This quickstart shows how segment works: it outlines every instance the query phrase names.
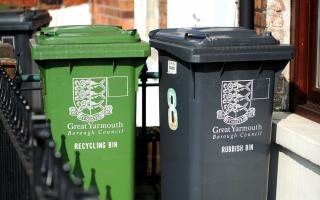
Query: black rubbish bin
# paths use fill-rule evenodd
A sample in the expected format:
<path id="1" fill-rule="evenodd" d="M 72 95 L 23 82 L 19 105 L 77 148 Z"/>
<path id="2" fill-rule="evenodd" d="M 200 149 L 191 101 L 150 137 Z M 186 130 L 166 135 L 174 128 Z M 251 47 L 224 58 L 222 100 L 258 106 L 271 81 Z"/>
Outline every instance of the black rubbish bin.
<path id="1" fill-rule="evenodd" d="M 11 44 L 15 49 L 16 58 L 18 62 L 19 66 L 19 73 L 30 74 L 39 73 L 37 68 L 31 58 L 31 51 L 29 41 L 29 39 L 35 35 L 36 31 L 40 30 L 41 27 L 48 25 L 51 20 L 51 18 L 48 12 L 44 10 L 4 10 L 0 12 L 0 42 L 7 43 Z M 27 91 L 23 92 L 30 104 L 34 111 L 38 112 L 42 112 L 41 99 L 40 90 L 36 91 Z M 36 83 L 27 83 L 23 85 L 26 88 L 37 87 L 41 87 Z"/>
<path id="2" fill-rule="evenodd" d="M 241 28 L 183 28 L 179 29 L 165 29 L 155 30 L 149 33 L 151 46 L 155 47 L 159 52 L 160 92 L 160 140 L 161 154 L 162 200 L 175 200 L 179 199 L 192 200 L 265 200 L 267 196 L 267 188 L 269 164 L 271 135 L 271 123 L 275 76 L 277 72 L 281 71 L 293 56 L 293 47 L 285 45 L 281 45 L 269 33 L 259 37 L 254 31 Z"/>

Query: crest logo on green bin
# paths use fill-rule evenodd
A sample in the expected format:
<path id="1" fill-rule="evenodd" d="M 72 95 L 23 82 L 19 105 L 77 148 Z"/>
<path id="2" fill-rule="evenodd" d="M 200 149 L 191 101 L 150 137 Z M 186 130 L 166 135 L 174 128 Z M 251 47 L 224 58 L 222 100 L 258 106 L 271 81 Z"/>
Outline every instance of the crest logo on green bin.
<path id="1" fill-rule="evenodd" d="M 73 78 L 73 100 L 74 106 L 69 108 L 69 115 L 77 117 L 80 120 L 86 122 L 92 122 L 97 121 L 103 119 L 107 115 L 111 115 L 113 107 L 107 104 L 107 92 L 108 86 L 107 77 L 96 77 L 94 78 Z"/>
<path id="2" fill-rule="evenodd" d="M 217 119 L 221 119 L 227 124 L 232 126 L 244 123 L 250 118 L 255 117 L 255 108 L 251 107 L 251 104 L 253 96 L 253 80 L 235 80 L 231 81 L 222 81 L 221 88 L 221 108 L 223 109 L 217 111 Z"/>

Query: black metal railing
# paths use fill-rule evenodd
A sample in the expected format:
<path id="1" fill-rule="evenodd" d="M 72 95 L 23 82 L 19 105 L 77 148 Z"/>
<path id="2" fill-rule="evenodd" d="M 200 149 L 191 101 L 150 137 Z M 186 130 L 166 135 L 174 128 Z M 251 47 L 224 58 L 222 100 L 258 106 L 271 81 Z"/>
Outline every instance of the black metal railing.
<path id="1" fill-rule="evenodd" d="M 70 166 L 63 162 L 63 158 L 60 153 L 55 151 L 55 145 L 50 132 L 50 126 L 45 122 L 32 123 L 30 107 L 14 81 L 6 74 L 5 69 L 0 66 L 0 126 L 1 124 L 0 141 L 2 145 L 0 150 L 1 160 L 0 167 L 6 170 L 2 170 L 0 198 L 2 200 L 26 199 L 61 200 L 97 200 L 98 198 L 95 189 L 83 190 L 82 179 L 70 176 Z"/>
<path id="2" fill-rule="evenodd" d="M 34 186 L 36 195 L 38 199 L 57 200 L 98 200 L 98 195 L 93 188 L 89 188 L 89 190 L 84 190 L 82 180 L 76 177 L 71 177 L 71 169 L 69 164 L 64 162 L 64 159 L 61 153 L 55 151 L 55 144 L 52 138 L 50 130 L 49 125 L 45 123 L 34 124 L 35 131 L 33 143 L 33 171 L 35 172 L 33 178 L 33 186 Z"/>

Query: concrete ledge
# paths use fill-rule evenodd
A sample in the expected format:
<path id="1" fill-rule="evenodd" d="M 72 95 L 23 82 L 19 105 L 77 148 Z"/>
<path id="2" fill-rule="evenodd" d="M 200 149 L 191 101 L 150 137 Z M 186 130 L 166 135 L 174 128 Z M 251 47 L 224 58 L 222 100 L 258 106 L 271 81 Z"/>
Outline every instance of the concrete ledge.
<path id="1" fill-rule="evenodd" d="M 273 115 L 273 135 L 272 133 L 273 142 L 285 148 L 319 166 L 320 166 L 320 124 L 307 119 L 292 113 L 275 112 Z"/>

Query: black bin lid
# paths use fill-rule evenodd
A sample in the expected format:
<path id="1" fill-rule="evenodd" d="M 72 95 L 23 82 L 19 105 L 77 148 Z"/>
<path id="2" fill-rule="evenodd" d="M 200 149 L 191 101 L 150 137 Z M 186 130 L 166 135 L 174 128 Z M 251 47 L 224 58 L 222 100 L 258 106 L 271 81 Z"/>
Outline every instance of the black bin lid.
<path id="1" fill-rule="evenodd" d="M 156 49 L 165 51 L 179 58 L 188 62 L 195 63 L 218 62 L 252 61 L 275 60 L 290 60 L 293 56 L 293 47 L 286 45 L 282 45 L 269 33 L 262 35 L 257 35 L 255 31 L 243 28 L 233 27 L 204 27 L 202 28 L 186 28 L 164 29 L 158 29 L 150 32 L 149 35 L 151 46 L 156 48 Z"/>
<path id="2" fill-rule="evenodd" d="M 6 10 L 4 11 L 0 11 L 0 31 L 35 31 L 39 29 L 41 27 L 48 24 L 51 20 L 51 18 L 48 12 L 44 10 Z"/>

